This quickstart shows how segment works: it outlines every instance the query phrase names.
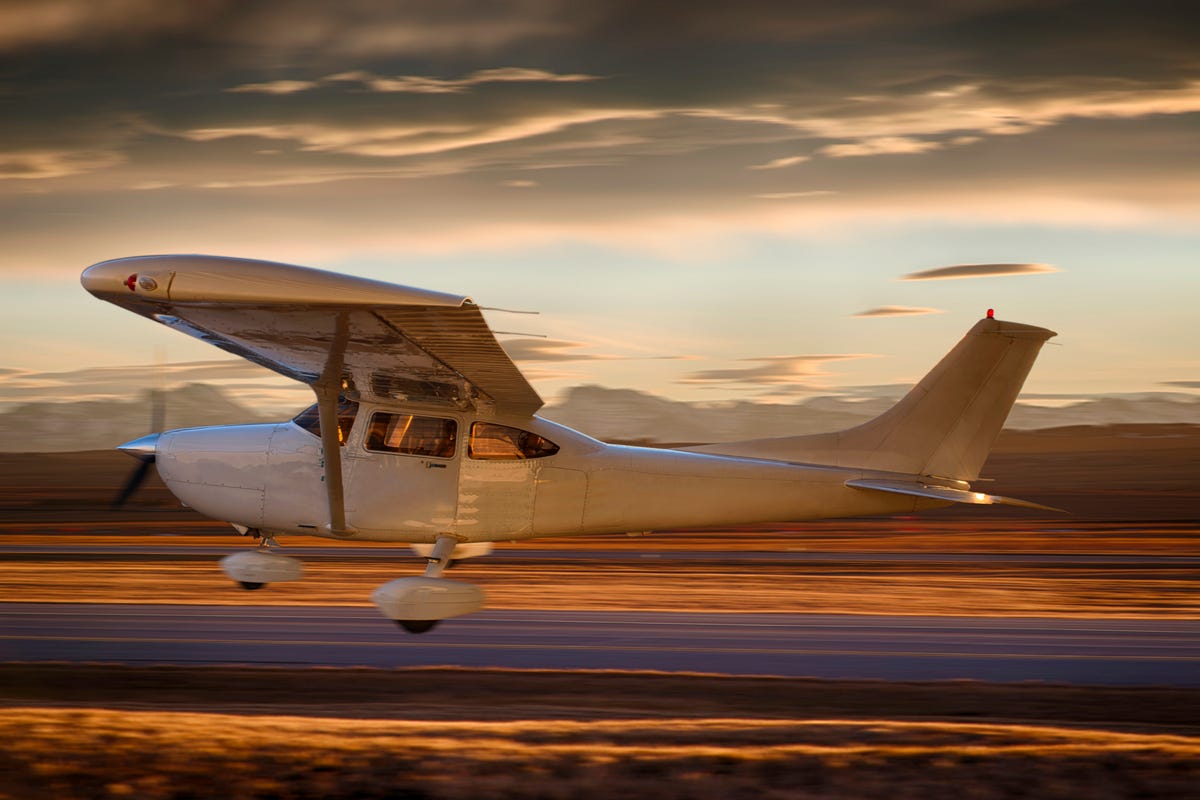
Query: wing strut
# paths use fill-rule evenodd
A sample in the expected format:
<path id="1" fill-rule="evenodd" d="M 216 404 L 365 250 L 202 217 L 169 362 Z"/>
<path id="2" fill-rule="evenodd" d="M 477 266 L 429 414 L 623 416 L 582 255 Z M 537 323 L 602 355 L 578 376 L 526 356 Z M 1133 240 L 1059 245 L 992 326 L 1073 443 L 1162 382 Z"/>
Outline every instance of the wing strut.
<path id="1" fill-rule="evenodd" d="M 329 512 L 329 531 L 336 536 L 349 536 L 356 532 L 346 526 L 345 514 L 340 432 L 338 421 L 338 404 L 342 389 L 342 377 L 345 351 L 349 335 L 348 313 L 342 312 L 337 315 L 335 334 L 321 375 L 316 383 L 312 384 L 318 405 L 325 480 Z"/>

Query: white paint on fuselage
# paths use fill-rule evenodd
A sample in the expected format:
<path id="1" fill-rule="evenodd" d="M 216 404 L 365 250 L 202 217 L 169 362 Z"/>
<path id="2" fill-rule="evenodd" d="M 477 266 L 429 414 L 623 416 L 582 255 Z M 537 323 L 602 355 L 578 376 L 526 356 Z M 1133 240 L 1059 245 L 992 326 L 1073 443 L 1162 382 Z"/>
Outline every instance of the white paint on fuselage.
<path id="1" fill-rule="evenodd" d="M 476 460 L 468 457 L 467 440 L 474 415 L 364 403 L 343 450 L 347 522 L 356 532 L 349 539 L 403 542 L 433 542 L 438 535 L 451 534 L 463 541 L 478 542 L 585 533 L 609 533 L 686 527 L 793 521 L 855 515 L 902 513 L 943 503 L 846 487 L 845 481 L 863 476 L 863 470 L 795 464 L 758 459 L 606 444 L 542 418 L 485 417 L 486 421 L 530 430 L 560 446 L 558 454 L 529 460 Z M 329 518 L 319 439 L 290 422 L 277 424 L 188 429 L 164 433 L 159 445 L 158 472 L 181 501 L 208 516 L 278 534 L 322 535 Z M 367 451 L 362 443 L 367 419 L 377 410 L 401 411 L 456 419 L 460 436 L 454 457 L 446 459 Z"/>

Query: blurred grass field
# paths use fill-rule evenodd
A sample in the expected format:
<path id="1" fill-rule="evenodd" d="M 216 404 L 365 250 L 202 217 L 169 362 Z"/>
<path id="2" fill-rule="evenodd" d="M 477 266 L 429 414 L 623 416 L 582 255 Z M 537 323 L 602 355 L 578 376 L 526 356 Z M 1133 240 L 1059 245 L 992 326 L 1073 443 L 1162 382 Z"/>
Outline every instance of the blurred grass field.
<path id="1" fill-rule="evenodd" d="M 603 798 L 615 796 L 678 798 L 780 797 L 1017 798 L 1187 797 L 1200 778 L 1200 731 L 1194 690 L 1156 689 L 832 681 L 640 673 L 473 670 L 336 670 L 0 665 L 0 796 L 13 798 L 520 797 Z"/>

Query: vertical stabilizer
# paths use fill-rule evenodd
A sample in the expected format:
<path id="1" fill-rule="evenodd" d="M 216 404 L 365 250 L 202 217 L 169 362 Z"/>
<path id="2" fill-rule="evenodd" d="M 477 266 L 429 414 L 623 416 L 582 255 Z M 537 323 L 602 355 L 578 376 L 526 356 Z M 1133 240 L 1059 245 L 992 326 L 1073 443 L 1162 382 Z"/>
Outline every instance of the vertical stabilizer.
<path id="1" fill-rule="evenodd" d="M 835 433 L 751 441 L 692 448 L 699 451 L 826 464 L 970 481 L 977 476 L 1044 342 L 1057 334 L 1049 329 L 986 318 L 976 323 L 959 343 L 897 404 L 875 419 L 854 428 Z"/>

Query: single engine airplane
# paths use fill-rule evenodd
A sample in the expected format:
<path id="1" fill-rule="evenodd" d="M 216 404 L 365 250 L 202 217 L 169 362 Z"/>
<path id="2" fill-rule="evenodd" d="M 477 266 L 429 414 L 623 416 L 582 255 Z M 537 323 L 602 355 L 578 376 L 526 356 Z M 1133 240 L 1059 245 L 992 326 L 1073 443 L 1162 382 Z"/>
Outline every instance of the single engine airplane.
<path id="1" fill-rule="evenodd" d="M 308 535 L 338 540 L 410 543 L 427 560 L 424 575 L 390 580 L 371 595 L 381 612 L 412 633 L 426 632 L 441 620 L 477 611 L 485 602 L 480 587 L 442 576 L 450 562 L 489 553 L 494 542 L 542 537 L 907 513 L 957 503 L 1046 507 L 971 489 L 1042 344 L 1054 331 L 995 319 L 990 311 L 901 401 L 873 421 L 839 432 L 665 449 L 608 444 L 535 415 L 543 403 L 500 345 L 471 298 L 277 263 L 200 255 L 156 255 L 104 261 L 83 271 L 81 282 L 91 294 L 312 387 L 316 402 L 289 422 L 160 431 L 124 444 L 118 448 L 152 464 L 181 502 L 260 540 L 259 546 L 224 558 L 223 571 L 247 589 L 302 577 L 300 561 L 274 551 L 281 535 Z"/>

